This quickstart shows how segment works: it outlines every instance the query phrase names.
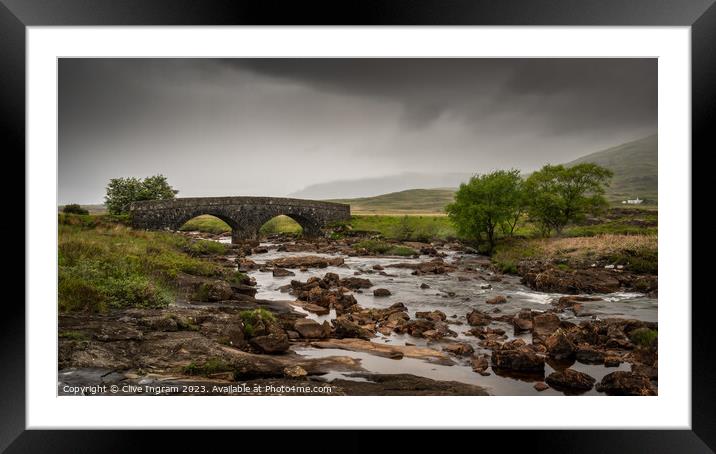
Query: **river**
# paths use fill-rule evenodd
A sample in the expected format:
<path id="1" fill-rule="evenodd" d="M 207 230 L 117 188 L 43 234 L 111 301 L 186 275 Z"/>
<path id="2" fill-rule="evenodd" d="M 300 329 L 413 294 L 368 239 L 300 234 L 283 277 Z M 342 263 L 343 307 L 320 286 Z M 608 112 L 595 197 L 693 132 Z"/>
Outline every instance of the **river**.
<path id="1" fill-rule="evenodd" d="M 464 334 L 471 328 L 465 321 L 465 315 L 474 308 L 490 313 L 497 310 L 504 314 L 514 314 L 525 308 L 540 311 L 550 308 L 550 302 L 562 296 L 561 294 L 537 292 L 521 284 L 519 277 L 505 275 L 500 282 L 489 282 L 476 276 L 475 272 L 457 271 L 448 274 L 415 276 L 410 269 L 388 268 L 389 265 L 402 262 L 431 260 L 427 255 L 417 258 L 391 257 L 353 257 L 344 255 L 289 252 L 278 252 L 276 243 L 262 243 L 261 246 L 269 249 L 268 253 L 254 254 L 249 257 L 258 264 L 282 257 L 307 255 L 345 258 L 345 265 L 320 269 L 311 268 L 306 271 L 292 270 L 296 276 L 284 277 L 273 277 L 272 273 L 255 270 L 247 273 L 256 280 L 257 298 L 273 300 L 293 300 L 291 296 L 279 289 L 294 280 L 306 281 L 311 276 L 322 277 L 329 272 L 336 273 L 342 278 L 360 273 L 360 277 L 369 278 L 374 285 L 363 293 L 353 292 L 360 306 L 383 308 L 402 301 L 407 307 L 411 318 L 415 318 L 415 312 L 440 310 L 446 314 L 452 330 L 458 333 L 457 341 L 472 344 L 476 354 L 491 352 L 478 345 L 478 338 Z M 489 368 L 490 376 L 483 376 L 473 371 L 466 359 L 455 358 L 456 364 L 451 366 L 439 365 L 413 358 L 390 359 L 361 352 L 294 346 L 293 351 L 311 357 L 341 355 L 359 358 L 366 370 L 376 373 L 407 373 L 439 380 L 457 381 L 482 386 L 492 395 L 563 395 L 552 388 L 539 392 L 534 389 L 535 379 L 520 379 L 497 375 Z M 589 295 L 603 298 L 603 301 L 588 302 L 589 315 L 577 317 L 570 311 L 558 314 L 562 320 L 576 322 L 594 317 L 599 318 L 619 317 L 657 322 L 657 300 L 638 293 L 613 293 L 604 295 Z M 441 342 L 393 333 L 387 336 L 377 333 L 372 342 L 400 345 L 411 344 L 441 349 Z M 569 367 L 587 373 L 598 381 L 605 375 L 616 370 L 629 370 L 629 364 L 623 363 L 618 367 L 582 364 L 578 362 Z M 485 258 L 446 250 L 438 250 L 446 254 L 445 261 L 449 263 L 459 261 L 462 269 L 468 267 L 478 268 Z M 495 322 L 490 326 L 504 329 L 509 339 L 524 337 L 526 342 L 531 342 L 531 333 L 515 335 L 511 325 L 504 322 Z M 309 317 L 321 322 L 335 318 L 335 312 L 321 316 L 297 308 Z M 497 306 L 486 304 L 486 300 L 497 295 L 507 296 L 507 303 Z M 387 288 L 393 294 L 389 297 L 374 297 L 371 290 L 376 288 Z M 328 381 L 336 378 L 355 379 L 338 373 L 332 373 L 321 377 Z M 385 267 L 385 276 L 373 270 L 374 265 Z M 545 376 L 555 370 L 548 363 L 545 367 Z M 593 388 L 588 394 L 600 394 Z M 429 285 L 427 289 L 420 288 L 423 283 Z"/>

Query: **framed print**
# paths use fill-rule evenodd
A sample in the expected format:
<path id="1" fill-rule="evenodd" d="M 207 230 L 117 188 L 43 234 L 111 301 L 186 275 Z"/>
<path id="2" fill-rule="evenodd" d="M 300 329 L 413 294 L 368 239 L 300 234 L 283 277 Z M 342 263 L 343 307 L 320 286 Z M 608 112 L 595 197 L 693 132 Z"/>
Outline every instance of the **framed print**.
<path id="1" fill-rule="evenodd" d="M 349 5 L 339 14 L 305 5 L 271 11 L 252 2 L 203 6 L 97 3 L 88 9 L 73 0 L 56 4 L 6 1 L 2 9 L 2 63 L 6 148 L 26 156 L 26 306 L 9 308 L 2 356 L 11 373 L 3 385 L 3 448 L 16 453 L 51 445 L 64 452 L 84 442 L 99 449 L 132 449 L 135 433 L 61 431 L 57 429 L 542 429 L 515 434 L 554 448 L 601 452 L 615 449 L 711 451 L 715 445 L 709 305 L 692 297 L 692 151 L 711 144 L 716 7 L 710 2 L 585 2 L 579 6 L 536 2 L 417 4 L 412 7 Z"/>

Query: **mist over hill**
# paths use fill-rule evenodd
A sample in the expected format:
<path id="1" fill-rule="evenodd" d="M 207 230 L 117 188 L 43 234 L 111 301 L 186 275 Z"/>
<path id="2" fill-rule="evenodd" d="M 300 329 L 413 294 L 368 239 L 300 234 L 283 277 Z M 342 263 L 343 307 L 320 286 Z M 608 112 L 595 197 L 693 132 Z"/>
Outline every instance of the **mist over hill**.
<path id="1" fill-rule="evenodd" d="M 467 181 L 470 177 L 471 173 L 439 173 L 435 174 L 413 173 L 400 174 L 378 177 L 327 182 L 308 186 L 301 190 L 287 195 L 290 197 L 325 200 L 332 199 L 362 198 L 419 188 L 447 188 L 458 187 L 461 182 Z"/>
<path id="2" fill-rule="evenodd" d="M 452 173 L 438 175 L 408 174 L 370 179 L 335 182 L 311 186 L 297 193 L 296 197 L 327 199 L 333 201 L 350 204 L 355 213 L 443 213 L 445 206 L 453 200 L 453 194 L 460 183 L 467 181 L 471 177 L 471 173 Z M 606 197 L 612 202 L 638 197 L 645 200 L 645 204 L 658 204 L 658 151 L 657 134 L 646 137 L 590 154 L 564 164 L 568 166 L 590 162 L 612 170 L 614 175 L 606 192 Z M 327 197 L 322 195 L 327 193 L 378 194 L 370 196 L 353 196 Z M 422 182 L 427 182 L 421 187 L 434 189 L 407 189 L 420 187 Z M 430 185 L 436 181 L 443 184 Z"/>
<path id="3" fill-rule="evenodd" d="M 613 201 L 620 201 L 628 198 L 632 199 L 638 197 L 645 200 L 645 203 L 656 204 L 658 192 L 658 148 L 657 135 L 653 135 L 587 155 L 565 164 L 569 166 L 589 162 L 611 169 L 614 173 L 610 186 L 607 190 L 607 197 Z"/>

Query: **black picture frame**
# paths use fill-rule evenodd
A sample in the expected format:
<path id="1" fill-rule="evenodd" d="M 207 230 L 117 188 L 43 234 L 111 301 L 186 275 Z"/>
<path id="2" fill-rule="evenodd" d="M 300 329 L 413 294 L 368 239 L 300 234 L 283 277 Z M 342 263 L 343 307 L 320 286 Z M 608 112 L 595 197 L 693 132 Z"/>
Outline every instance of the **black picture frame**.
<path id="1" fill-rule="evenodd" d="M 25 156 L 25 27 L 90 25 L 113 26 L 239 25 L 425 25 L 452 26 L 468 25 L 631 26 L 691 26 L 692 100 L 692 164 L 698 153 L 716 150 L 712 124 L 716 118 L 716 7 L 713 0 L 418 0 L 409 1 L 353 0 L 328 3 L 227 0 L 0 0 L 0 107 L 2 111 L 2 146 L 5 156 Z M 715 373 L 709 353 L 714 351 L 714 334 L 710 327 L 713 311 L 710 300 L 697 300 L 694 296 L 692 308 L 692 430 L 647 431 L 517 431 L 513 434 L 476 435 L 483 440 L 510 440 L 509 446 L 529 449 L 589 452 L 713 452 L 716 448 Z M 9 452 L 123 452 L 152 449 L 156 440 L 138 442 L 138 431 L 25 431 L 25 312 L 22 304 L 6 299 L 3 310 L 0 348 L 3 370 L 0 391 L 0 449 Z M 177 431 L 171 436 L 187 450 L 193 445 L 206 446 L 206 436 Z M 343 449 L 360 450 L 360 434 L 334 432 Z M 297 434 L 271 437 L 271 450 L 296 443 Z M 425 436 L 416 437 L 408 434 L 400 437 L 401 449 L 410 449 L 412 443 L 425 447 Z M 704 272 L 694 269 L 693 277 Z M 531 409 L 537 418 L 539 409 Z"/>

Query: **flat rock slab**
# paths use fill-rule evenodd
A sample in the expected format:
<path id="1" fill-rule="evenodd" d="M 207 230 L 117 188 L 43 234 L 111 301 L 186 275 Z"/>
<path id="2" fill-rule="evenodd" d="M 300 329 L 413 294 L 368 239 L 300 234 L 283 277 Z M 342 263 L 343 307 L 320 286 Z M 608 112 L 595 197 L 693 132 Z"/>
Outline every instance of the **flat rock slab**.
<path id="1" fill-rule="evenodd" d="M 384 374 L 356 373 L 348 376 L 363 378 L 369 381 L 356 381 L 340 379 L 333 380 L 330 384 L 339 388 L 342 393 L 346 395 L 404 395 L 408 396 L 429 395 L 458 395 L 485 396 L 489 395 L 483 387 L 452 381 L 440 381 L 408 374 Z"/>
<path id="2" fill-rule="evenodd" d="M 446 353 L 440 351 L 425 347 L 392 345 L 380 344 L 365 340 L 353 338 L 346 338 L 342 339 L 334 339 L 312 342 L 310 345 L 317 348 L 332 348 L 373 354 L 379 356 L 395 359 L 401 359 L 405 357 L 420 359 L 428 361 L 433 363 L 445 365 L 451 365 L 455 364 Z"/>

